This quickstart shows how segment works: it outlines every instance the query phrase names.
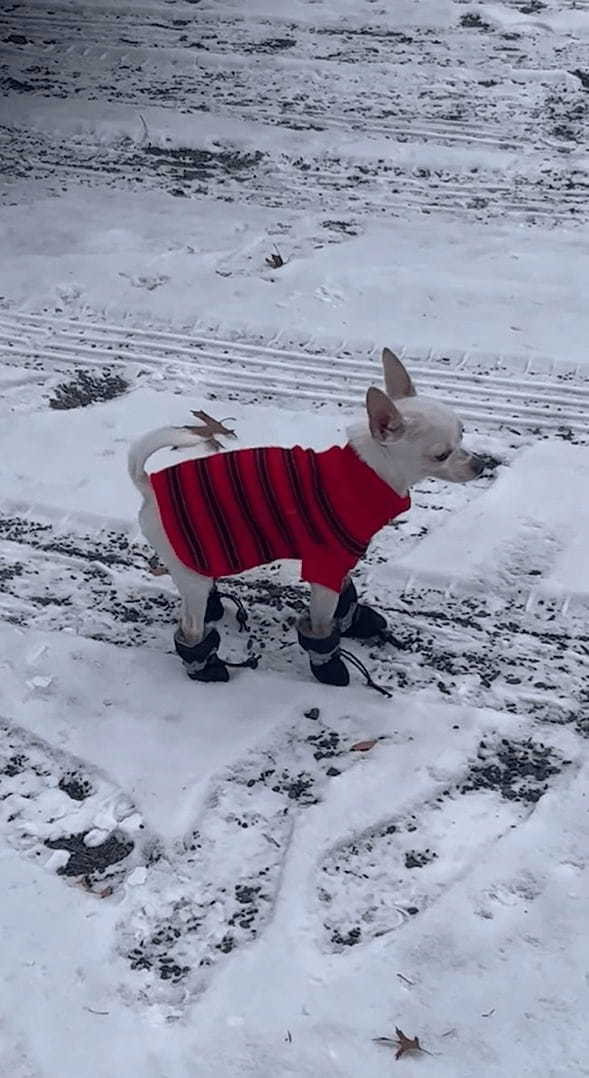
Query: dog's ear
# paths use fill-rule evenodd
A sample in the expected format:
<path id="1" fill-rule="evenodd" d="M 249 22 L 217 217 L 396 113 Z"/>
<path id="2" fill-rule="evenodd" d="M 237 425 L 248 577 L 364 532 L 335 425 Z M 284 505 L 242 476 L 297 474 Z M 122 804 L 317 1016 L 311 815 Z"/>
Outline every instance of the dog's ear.
<path id="1" fill-rule="evenodd" d="M 385 386 L 388 396 L 393 400 L 397 400 L 412 396 L 416 396 L 416 391 L 410 376 L 401 361 L 390 349 L 385 347 L 382 353 L 382 362 L 384 373 Z"/>
<path id="2" fill-rule="evenodd" d="M 366 405 L 369 421 L 370 431 L 374 439 L 382 443 L 399 439 L 403 435 L 405 428 L 403 418 L 395 405 L 388 396 L 376 387 L 370 387 L 367 392 Z"/>

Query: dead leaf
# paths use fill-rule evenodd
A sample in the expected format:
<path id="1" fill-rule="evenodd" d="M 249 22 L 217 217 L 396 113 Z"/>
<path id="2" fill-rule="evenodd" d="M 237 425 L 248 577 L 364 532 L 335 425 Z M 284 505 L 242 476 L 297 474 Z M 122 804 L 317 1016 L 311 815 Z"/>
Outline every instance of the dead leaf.
<path id="1" fill-rule="evenodd" d="M 422 1047 L 417 1036 L 413 1038 L 408 1038 L 397 1026 L 395 1029 L 397 1040 L 387 1037 L 374 1038 L 374 1043 L 396 1049 L 395 1059 L 399 1060 L 403 1055 L 415 1052 L 431 1055 L 432 1054 Z"/>
<path id="2" fill-rule="evenodd" d="M 217 434 L 234 438 L 236 437 L 235 431 L 226 427 L 225 423 L 229 421 L 235 422 L 234 418 L 230 417 L 220 421 L 216 420 L 200 409 L 199 411 L 191 411 L 194 416 L 207 425 L 203 429 L 195 428 L 189 428 L 205 437 Z"/>
<path id="3" fill-rule="evenodd" d="M 491 1016 L 495 1013 L 495 1008 L 493 1008 L 488 1012 L 483 1012 L 480 1017 L 487 1018 Z"/>
<path id="4" fill-rule="evenodd" d="M 284 261 L 278 249 L 276 249 L 276 252 L 271 254 L 270 256 L 265 259 L 267 265 L 271 266 L 274 269 L 280 268 L 284 265 Z"/>
<path id="5" fill-rule="evenodd" d="M 397 1045 L 397 1050 L 395 1058 L 398 1060 L 405 1054 L 413 1052 L 420 1052 L 424 1051 L 421 1047 L 418 1037 L 409 1038 L 396 1026 L 395 1031 L 398 1039 L 396 1043 Z"/>
<path id="6" fill-rule="evenodd" d="M 112 896 L 113 890 L 112 886 L 108 885 L 108 886 L 98 892 L 98 896 L 102 899 Z"/>
<path id="7" fill-rule="evenodd" d="M 183 428 L 203 438 L 207 443 L 210 449 L 215 452 L 223 448 L 222 443 L 218 441 L 216 435 L 232 438 L 238 437 L 233 429 L 226 428 L 225 423 L 230 420 L 223 420 L 219 421 L 210 416 L 205 411 L 191 411 L 195 417 L 203 422 L 204 426 L 200 427 L 187 425 Z M 175 446 L 171 448 L 177 449 L 181 447 Z"/>
<path id="8" fill-rule="evenodd" d="M 377 739 L 371 739 L 358 742 L 351 746 L 350 751 L 359 752 L 367 752 L 371 750 L 377 743 Z"/>

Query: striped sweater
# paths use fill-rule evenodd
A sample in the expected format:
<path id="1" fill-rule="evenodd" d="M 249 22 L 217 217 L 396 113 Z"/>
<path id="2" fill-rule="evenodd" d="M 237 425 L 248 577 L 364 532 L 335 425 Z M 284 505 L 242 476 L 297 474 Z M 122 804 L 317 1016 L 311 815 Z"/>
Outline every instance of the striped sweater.
<path id="1" fill-rule="evenodd" d="M 150 475 L 164 530 L 178 559 L 189 568 L 212 578 L 227 576 L 280 559 L 301 560 L 301 579 L 339 592 L 346 575 L 362 557 L 372 537 L 388 522 L 411 506 L 409 496 L 400 496 L 362 461 L 350 445 L 317 452 L 297 446 L 291 449 L 263 448 L 240 450 L 183 462 Z"/>

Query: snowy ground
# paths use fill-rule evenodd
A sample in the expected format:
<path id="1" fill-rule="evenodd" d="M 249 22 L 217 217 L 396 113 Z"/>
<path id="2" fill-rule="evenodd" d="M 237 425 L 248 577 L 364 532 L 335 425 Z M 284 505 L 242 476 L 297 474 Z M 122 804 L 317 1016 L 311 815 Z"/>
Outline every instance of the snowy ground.
<path id="1" fill-rule="evenodd" d="M 482 5 L 458 0 L 271 0 L 141 0 L 15 0 L 0 11 L 0 458 L 0 580 L 0 824 L 1 888 L 0 1074 L 18 1078 L 277 1078 L 379 1078 L 395 1072 L 439 1078 L 558 1078 L 587 1074 L 589 673 L 588 357 L 588 5 L 586 0 L 522 0 Z M 267 567 L 231 583 L 250 612 L 250 633 L 240 635 L 229 605 L 223 627 L 223 652 L 237 660 L 251 649 L 262 656 L 258 670 L 238 671 L 228 686 L 198 686 L 184 677 L 171 645 L 177 600 L 167 578 L 150 576 L 124 460 L 130 439 L 162 422 L 186 422 L 193 407 L 234 418 L 241 444 L 334 444 L 376 380 L 383 343 L 400 350 L 420 389 L 455 405 L 466 422 L 469 443 L 489 459 L 483 476 L 463 489 L 426 481 L 414 493 L 412 512 L 379 535 L 357 574 L 359 587 L 387 613 L 395 644 L 354 647 L 393 698 L 387 701 L 354 680 L 344 693 L 311 682 L 292 627 L 306 600 L 293 565 Z M 402 1056 L 374 1039 L 395 1036 L 396 1025 L 432 1054 Z M 274 270 L 266 260 L 278 249 L 286 264 Z"/>

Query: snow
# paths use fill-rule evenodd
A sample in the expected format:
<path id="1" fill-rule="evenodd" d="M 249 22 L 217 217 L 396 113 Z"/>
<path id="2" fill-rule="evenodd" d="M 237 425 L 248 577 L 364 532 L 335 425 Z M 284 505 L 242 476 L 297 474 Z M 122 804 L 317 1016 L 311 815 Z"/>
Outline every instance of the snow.
<path id="1" fill-rule="evenodd" d="M 510 468 L 504 470 L 486 496 L 471 503 L 463 514 L 453 518 L 441 536 L 437 533 L 424 539 L 418 550 L 407 555 L 403 562 L 410 571 L 428 570 L 434 564 L 437 571 L 451 577 L 477 578 L 487 584 L 505 571 L 510 552 L 525 544 L 524 533 L 528 532 L 527 548 L 531 570 L 536 567 L 543 591 L 561 594 L 571 591 L 583 596 L 589 591 L 588 563 L 584 552 L 589 526 L 589 512 L 578 492 L 583 489 L 587 460 L 585 447 L 544 443 L 530 447 L 519 455 Z M 513 589 L 514 582 L 512 577 L 507 584 Z"/>
<path id="2" fill-rule="evenodd" d="M 128 316 L 139 326 L 145 317 L 160 324 L 189 324 L 204 312 L 212 312 L 221 325 L 238 328 L 252 324 L 252 311 L 261 312 L 255 320 L 266 332 L 308 333 L 403 341 L 419 346 L 548 354 L 586 364 L 588 319 L 584 297 L 589 276 L 589 255 L 581 234 L 554 228 L 541 235 L 501 224 L 480 226 L 442 221 L 433 229 L 430 219 L 377 226 L 368 224 L 363 235 L 346 239 L 344 257 L 340 244 L 321 247 L 314 237 L 319 223 L 317 213 L 304 216 L 301 228 L 293 210 L 269 211 L 196 200 L 187 223 L 184 202 L 146 193 L 141 199 L 125 194 L 74 192 L 63 195 L 63 217 L 55 215 L 52 201 L 5 208 L 0 215 L 2 240 L 13 253 L 0 272 L 0 294 L 26 309 L 72 312 L 98 310 L 115 323 Z M 288 264 L 278 275 L 264 266 L 264 258 L 275 244 L 288 255 Z M 296 230 L 295 248 L 289 237 Z"/>
<path id="3" fill-rule="evenodd" d="M 588 844 L 587 610 L 589 591 L 587 288 L 586 13 L 583 2 L 471 4 L 453 0 L 345 1 L 190 3 L 20 0 L 0 14 L 2 174 L 0 189 L 0 581 L 0 935 L 0 1073 L 16 1078 L 276 1078 L 379 1078 L 392 1072 L 448 1078 L 586 1075 Z M 150 575 L 125 462 L 129 441 L 154 426 L 189 423 L 193 409 L 231 418 L 240 445 L 341 445 L 370 384 L 380 384 L 380 348 L 398 349 L 421 391 L 450 403 L 466 422 L 465 443 L 488 459 L 483 476 L 464 487 L 424 481 L 412 493 L 412 510 L 378 535 L 356 573 L 359 591 L 386 613 L 393 639 L 383 646 L 347 642 L 393 698 L 379 697 L 355 671 L 344 693 L 313 682 L 293 628 L 306 598 L 294 564 L 263 567 L 228 583 L 249 611 L 250 630 L 240 634 L 229 599 L 221 626 L 223 654 L 236 661 L 257 653 L 259 668 L 234 670 L 227 686 L 195 684 L 185 677 L 172 646 L 177 599 L 169 577 Z M 377 1041 L 398 1027 L 430 1053 L 401 1058 Z M 266 260 L 278 249 L 286 263 L 276 270 Z"/>

